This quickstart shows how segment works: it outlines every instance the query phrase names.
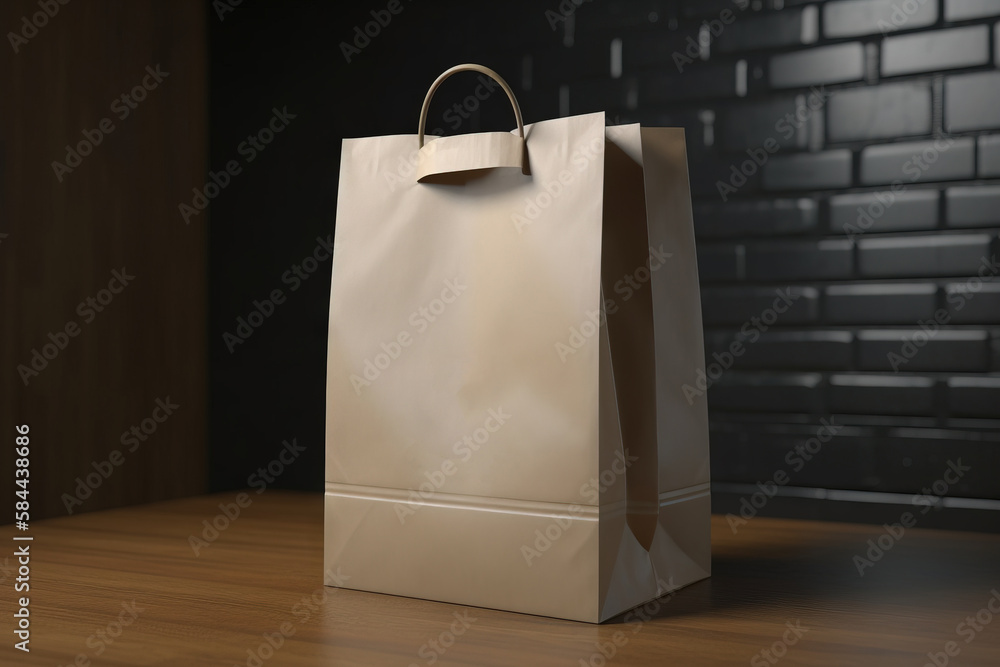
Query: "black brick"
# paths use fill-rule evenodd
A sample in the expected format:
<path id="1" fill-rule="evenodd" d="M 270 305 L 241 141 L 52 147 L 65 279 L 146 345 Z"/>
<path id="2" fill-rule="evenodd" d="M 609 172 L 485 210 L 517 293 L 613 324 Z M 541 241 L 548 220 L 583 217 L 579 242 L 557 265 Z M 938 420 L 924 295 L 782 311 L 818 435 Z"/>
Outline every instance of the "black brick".
<path id="1" fill-rule="evenodd" d="M 569 85 L 569 112 L 573 115 L 607 110 L 609 111 L 627 108 L 628 84 L 625 79 L 598 79 L 596 80 L 583 81 Z"/>
<path id="2" fill-rule="evenodd" d="M 929 371 L 977 372 L 989 371 L 990 363 L 989 333 L 982 331 L 944 330 L 938 328 L 934 334 L 929 336 L 924 330 L 919 328 L 910 330 L 869 330 L 858 332 L 857 337 L 859 367 L 864 370 L 872 370 L 910 372 Z"/>
<path id="3" fill-rule="evenodd" d="M 724 98 L 725 97 L 736 97 L 736 73 L 734 65 L 714 63 L 696 63 L 684 69 L 682 73 L 672 70 L 664 74 L 651 76 L 647 78 L 640 84 L 639 97 L 639 105 L 658 104 L 672 104 L 679 100 Z"/>
<path id="4" fill-rule="evenodd" d="M 702 305 L 704 322 L 711 325 L 734 324 L 743 324 L 755 317 L 759 318 L 764 311 L 774 308 L 776 302 L 780 308 L 788 307 L 787 311 L 779 316 L 781 325 L 792 325 L 816 322 L 819 314 L 819 293 L 817 289 L 809 287 L 776 288 L 756 287 L 739 287 L 733 288 L 707 287 L 702 290 Z"/>
<path id="5" fill-rule="evenodd" d="M 703 116 L 704 111 L 690 110 L 663 112 L 641 108 L 622 113 L 616 119 L 608 120 L 612 124 L 622 124 L 639 123 L 648 127 L 679 127 L 684 129 L 686 142 L 689 150 L 695 150 L 705 146 L 706 120 Z"/>
<path id="6" fill-rule="evenodd" d="M 958 21 L 1000 15 L 1000 4 L 995 0 L 945 0 L 945 19 L 948 21 Z"/>
<path id="7" fill-rule="evenodd" d="M 726 53 L 758 49 L 805 45 L 816 41 L 818 34 L 818 13 L 814 7 L 800 8 L 753 17 L 741 17 L 722 31 L 716 41 L 718 51 Z"/>
<path id="8" fill-rule="evenodd" d="M 734 282 L 744 279 L 744 261 L 745 251 L 742 245 L 728 245 L 726 246 L 700 246 L 697 253 L 699 278 L 704 282 Z"/>
<path id="9" fill-rule="evenodd" d="M 713 335 L 709 344 L 709 364 L 720 359 L 711 354 L 718 353 L 725 361 L 727 352 L 731 357 L 735 341 L 742 343 L 741 354 L 732 358 L 736 368 L 785 370 L 836 370 L 849 365 L 851 361 L 853 334 L 845 331 L 770 331 L 749 336 L 735 336 L 721 333 Z"/>
<path id="10" fill-rule="evenodd" d="M 686 0 L 683 4 L 683 14 L 688 17 L 702 17 L 714 19 L 727 20 L 731 25 L 733 18 L 721 15 L 726 11 L 731 12 L 733 17 L 739 16 L 744 11 L 749 8 L 751 0 Z"/>
<path id="11" fill-rule="evenodd" d="M 622 51 L 622 69 L 627 72 L 646 67 L 658 67 L 668 71 L 676 71 L 678 66 L 687 67 L 686 59 L 690 58 L 689 49 L 697 60 L 698 54 L 697 50 L 699 34 L 697 27 L 687 27 L 684 31 L 666 32 L 660 30 L 630 35 L 623 38 Z M 675 61 L 675 54 L 680 54 L 681 58 Z M 689 46 L 688 39 L 693 42 L 695 46 Z"/>
<path id="12" fill-rule="evenodd" d="M 946 77 L 944 90 L 945 98 L 944 116 L 947 132 L 959 132 L 1000 127 L 1000 72 L 991 72 L 976 73 Z"/>
<path id="13" fill-rule="evenodd" d="M 967 473 L 948 491 L 948 495 L 966 498 L 1000 498 L 1000 485 L 996 484 L 995 471 L 1000 468 L 1000 449 L 997 437 L 978 432 L 949 429 L 924 429 L 919 434 L 911 429 L 893 431 L 891 436 L 875 436 L 871 428 L 844 428 L 817 453 L 814 442 L 808 445 L 811 455 L 802 448 L 820 430 L 818 420 L 773 429 L 747 421 L 740 423 L 713 423 L 710 428 L 712 480 L 754 484 L 757 480 L 770 480 L 778 469 L 788 471 L 792 479 L 790 486 L 820 489 L 854 489 L 906 494 L 907 499 L 941 476 L 949 461 L 961 458 L 963 463 L 974 462 L 973 470 Z M 713 488 L 713 512 L 740 512 L 740 498 L 729 500 L 724 491 L 718 495 Z M 895 507 L 884 514 L 887 521 L 897 521 L 901 510 Z M 944 518 L 948 528 L 957 528 L 952 519 Z M 843 424 L 847 421 L 834 416 L 832 423 Z M 964 527 L 983 530 L 982 523 Z"/>
<path id="14" fill-rule="evenodd" d="M 1000 498 L 1000 485 L 996 484 L 995 471 L 1000 468 L 1000 450 L 995 436 L 985 436 L 978 432 L 947 429 L 925 429 L 919 435 L 910 429 L 894 432 L 892 436 L 874 436 L 870 429 L 841 429 L 833 440 L 813 456 L 803 450 L 803 445 L 817 434 L 820 424 L 816 422 L 773 429 L 744 422 L 711 425 L 711 465 L 713 482 L 726 481 L 753 485 L 757 481 L 771 479 L 777 470 L 788 470 L 792 478 L 790 485 L 802 488 L 860 490 L 906 494 L 908 499 L 942 475 L 949 459 L 975 462 L 974 468 L 949 489 L 948 495 L 965 498 Z M 713 489 L 713 512 L 740 512 L 740 496 Z M 938 527 L 977 530 L 987 529 L 981 518 L 957 526 L 955 517 L 945 517 Z M 805 502 L 795 498 L 783 499 L 778 497 L 769 507 L 788 501 L 788 516 L 808 516 L 811 512 L 797 506 Z M 901 511 L 899 507 L 886 510 L 878 521 L 897 522 Z M 871 523 L 876 519 L 865 510 L 851 518 L 863 517 Z M 920 518 L 921 525 L 934 519 Z M 809 445 L 809 451 L 815 452 L 815 442 Z M 749 493 L 760 491 L 751 485 Z M 841 424 L 845 421 L 834 418 L 834 423 Z"/>
<path id="15" fill-rule="evenodd" d="M 740 194 L 747 194 L 760 190 L 761 170 L 754 165 L 755 171 L 749 169 L 744 173 L 737 172 L 734 176 L 734 170 L 738 170 L 742 161 L 738 159 L 715 157 L 710 155 L 691 153 L 689 157 L 689 164 L 692 192 L 696 195 L 711 195 L 719 199 L 721 195 L 727 199 L 735 195 L 733 188 Z M 747 172 L 751 176 L 744 176 Z"/>
<path id="16" fill-rule="evenodd" d="M 535 87 L 541 88 L 552 87 L 582 78 L 595 77 L 610 78 L 610 39 L 585 45 L 577 44 L 572 47 L 558 46 L 536 54 L 533 58 L 532 80 Z"/>
<path id="17" fill-rule="evenodd" d="M 992 371 L 1000 373 L 1000 331 L 994 331 L 993 333 L 992 346 L 991 344 L 992 350 L 993 364 Z"/>
<path id="18" fill-rule="evenodd" d="M 715 410 L 783 412 L 804 413 L 823 413 L 822 376 L 816 373 L 786 374 L 758 374 L 731 372 L 722 375 L 709 391 L 709 407 Z"/>
<path id="19" fill-rule="evenodd" d="M 832 285 L 826 288 L 825 319 L 828 323 L 843 324 L 911 324 L 919 320 L 932 318 L 937 308 L 937 286 L 933 284 L 892 283 L 887 284 Z"/>
<path id="20" fill-rule="evenodd" d="M 748 245 L 746 252 L 747 279 L 761 282 L 788 280 L 817 279 L 842 279 L 849 278 L 853 271 L 853 260 L 852 243 L 847 240 L 823 240 L 819 241 L 782 241 Z"/>
<path id="21" fill-rule="evenodd" d="M 869 193 L 838 195 L 829 198 L 830 226 L 831 231 L 837 233 L 857 234 L 868 232 L 878 232 L 933 229 L 937 226 L 939 217 L 938 204 L 940 195 L 937 190 L 916 190 L 901 192 L 893 192 L 889 189 L 876 193 Z"/>
<path id="22" fill-rule="evenodd" d="M 974 274 L 980 267 L 984 257 L 988 257 L 991 252 L 992 237 L 986 234 L 942 235 L 889 238 L 861 238 L 858 242 L 858 270 L 863 276 L 882 277 L 961 276 Z"/>
<path id="23" fill-rule="evenodd" d="M 868 185 L 887 184 L 898 180 L 902 182 L 918 180 L 922 182 L 972 178 L 975 172 L 974 163 L 974 144 L 972 138 L 952 139 L 950 145 L 944 140 L 890 144 L 866 147 L 861 154 L 861 182 Z"/>
<path id="24" fill-rule="evenodd" d="M 525 119 L 557 118 L 560 114 L 560 94 L 558 88 L 549 88 L 539 89 L 535 88 L 529 92 L 517 92 L 517 98 Z"/>
<path id="25" fill-rule="evenodd" d="M 1000 226 L 1000 186 L 950 187 L 946 192 L 947 225 L 953 227 Z"/>
<path id="26" fill-rule="evenodd" d="M 840 38 L 889 32 L 901 29 L 906 30 L 932 25 L 937 19 L 937 1 L 918 0 L 916 11 L 910 14 L 903 12 L 901 0 L 845 0 L 826 3 L 823 7 L 824 36 L 828 38 Z"/>
<path id="27" fill-rule="evenodd" d="M 574 14 L 576 35 L 607 35 L 610 29 L 624 31 L 654 29 L 664 31 L 668 30 L 668 21 L 674 14 L 675 10 L 665 11 L 662 0 L 632 0 L 628 2 L 589 2 L 584 0 Z M 557 21 L 558 36 L 562 36 L 563 24 Z M 548 7 L 558 14 L 559 10 L 557 6 L 553 5 Z M 543 24 L 546 30 L 550 30 L 550 23 L 546 20 Z M 522 24 L 527 22 L 524 16 L 518 15 L 519 20 Z M 528 40 L 524 39 L 522 43 L 529 44 Z M 538 12 L 543 11 L 539 5 Z"/>
<path id="28" fill-rule="evenodd" d="M 918 72 L 933 71 L 985 65 L 990 62 L 989 45 L 990 40 L 988 28 L 980 25 L 891 37 L 886 38 L 882 44 L 881 72 L 883 76 L 893 76 Z"/>
<path id="29" fill-rule="evenodd" d="M 729 437 L 712 458 L 729 464 L 727 482 L 750 483 L 784 465 L 788 449 L 815 434 L 819 417 L 838 412 L 837 423 L 852 422 L 818 464 L 810 464 L 795 477 L 794 486 L 913 493 L 938 475 L 947 456 L 1000 463 L 1000 434 L 991 423 L 973 429 L 968 419 L 1000 420 L 1000 277 L 973 284 L 984 256 L 1000 247 L 1000 0 L 616 0 L 584 3 L 575 13 L 575 32 L 568 23 L 553 31 L 541 15 L 524 50 L 531 55 L 533 89 L 517 93 L 526 118 L 533 120 L 604 109 L 610 122 L 685 128 L 691 177 L 708 369 L 738 340 L 745 350 L 707 393 L 715 445 L 721 424 Z M 877 344 L 902 346 L 901 336 L 947 311 L 948 323 L 898 374 L 876 355 L 880 370 L 864 370 Z M 961 140 L 924 171 L 914 162 L 908 174 L 902 168 L 943 133 Z M 695 55 L 703 19 L 715 25 L 724 9 L 734 20 L 711 38 L 709 59 Z M 1000 498 L 1000 489 L 987 474 L 970 487 L 964 477 L 952 496 Z M 804 295 L 784 314 L 769 312 L 779 288 L 794 284 Z M 748 178 L 739 169 L 765 142 L 778 149 Z M 621 38 L 622 77 L 611 80 L 611 39 Z M 825 97 L 824 109 L 805 115 L 807 95 L 818 88 Z M 917 9 L 916 14 L 892 25 L 894 7 Z M 764 313 L 773 325 L 758 335 L 751 321 Z M 502 70 L 517 79 L 519 63 Z M 576 44 L 557 47 L 566 34 Z M 738 189 L 719 192 L 717 181 Z M 802 127 L 789 127 L 798 113 Z"/>
<path id="30" fill-rule="evenodd" d="M 694 216 L 695 229 L 699 236 L 712 237 L 774 235 L 779 234 L 798 234 L 810 232 L 818 227 L 818 205 L 813 199 L 799 198 L 801 199 L 780 199 L 757 201 L 742 201 L 726 203 L 695 203 Z"/>
<path id="31" fill-rule="evenodd" d="M 1000 282 L 984 282 L 977 288 L 978 283 L 962 282 L 964 283 L 950 283 L 945 286 L 946 296 L 946 307 L 951 318 L 949 323 L 960 324 L 1000 324 Z M 996 276 L 991 280 L 997 280 Z"/>
<path id="32" fill-rule="evenodd" d="M 808 118 L 804 112 L 798 116 L 804 105 L 800 105 L 796 97 L 787 97 L 754 104 L 733 105 L 720 115 L 719 126 L 723 148 L 734 151 L 742 151 L 748 148 L 757 148 L 763 146 L 770 138 L 782 147 L 804 148 L 808 146 Z M 801 123 L 797 120 L 801 117 L 807 117 L 806 121 Z"/>
<path id="33" fill-rule="evenodd" d="M 991 135 L 979 137 L 978 154 L 978 173 L 979 177 L 996 177 L 1000 176 L 1000 135 Z"/>
<path id="34" fill-rule="evenodd" d="M 770 85 L 775 88 L 805 87 L 816 85 L 847 82 L 861 80 L 864 75 L 864 52 L 860 42 L 821 47 L 792 53 L 775 55 L 770 58 L 769 77 Z"/>
<path id="35" fill-rule="evenodd" d="M 872 375 L 833 375 L 829 381 L 829 399 L 830 409 L 832 413 L 856 414 L 926 415 L 933 412 L 934 396 L 934 381 L 930 378 L 909 376 L 903 377 Z"/>
<path id="36" fill-rule="evenodd" d="M 949 410 L 952 414 L 962 416 L 1000 418 L 1000 377 L 953 377 L 948 380 L 948 400 Z"/>
<path id="37" fill-rule="evenodd" d="M 851 183 L 852 167 L 852 155 L 848 149 L 796 155 L 775 155 L 764 165 L 763 188 L 770 190 L 819 189 L 850 187 Z"/>
<path id="38" fill-rule="evenodd" d="M 844 90 L 833 94 L 828 104 L 827 125 L 828 139 L 832 142 L 856 141 L 931 134 L 931 88 L 925 84 L 890 84 Z"/>

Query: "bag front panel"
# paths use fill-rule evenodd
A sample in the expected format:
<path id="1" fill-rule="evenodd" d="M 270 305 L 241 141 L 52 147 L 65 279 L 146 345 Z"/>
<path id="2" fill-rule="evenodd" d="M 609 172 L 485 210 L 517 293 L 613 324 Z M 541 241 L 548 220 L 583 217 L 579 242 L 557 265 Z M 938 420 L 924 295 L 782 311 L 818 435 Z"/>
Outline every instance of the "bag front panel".
<path id="1" fill-rule="evenodd" d="M 604 136 L 603 113 L 541 122 L 525 128 L 531 176 L 512 168 L 472 174 L 465 184 L 417 183 L 413 174 L 415 135 L 345 140 L 341 168 L 329 328 L 327 412 L 327 482 L 418 491 L 424 500 L 440 493 L 581 504 L 580 488 L 598 473 L 598 347 L 595 340 L 599 320 Z"/>

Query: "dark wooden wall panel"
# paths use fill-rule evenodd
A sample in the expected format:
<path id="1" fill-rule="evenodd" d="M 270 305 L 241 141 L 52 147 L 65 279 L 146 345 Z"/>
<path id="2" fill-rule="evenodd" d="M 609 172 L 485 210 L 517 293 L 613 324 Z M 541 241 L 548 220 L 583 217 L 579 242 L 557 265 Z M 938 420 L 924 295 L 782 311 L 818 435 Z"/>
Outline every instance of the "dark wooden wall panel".
<path id="1" fill-rule="evenodd" d="M 8 36 L 0 46 L 0 139 L 2 143 L 2 187 L 0 207 L 0 356 L 0 497 L 12 499 L 14 424 L 29 423 L 31 436 L 31 518 L 66 514 L 63 493 L 74 494 L 77 482 L 118 449 L 123 461 L 73 512 L 86 511 L 199 493 L 206 489 L 206 221 L 186 226 L 178 212 L 178 203 L 190 200 L 192 186 L 204 184 L 207 146 L 206 5 L 194 0 L 176 2 L 91 0 L 57 5 L 58 11 L 15 53 Z M 115 127 L 60 183 L 50 163 L 65 160 L 66 144 L 75 145 L 107 117 Z M 17 367 L 31 364 L 32 354 L 73 321 L 81 330 L 26 386 Z M 180 405 L 133 452 L 119 441 L 123 433 L 153 415 L 157 400 Z M 113 272 L 123 269 L 134 277 L 93 320 L 77 305 L 107 287 Z M 0 3 L 0 33 L 21 32 L 24 18 L 41 12 L 36 1 L 19 0 Z M 125 118 L 115 100 L 142 83 L 157 66 L 167 74 Z M 3 508 L 3 523 L 12 520 Z"/>

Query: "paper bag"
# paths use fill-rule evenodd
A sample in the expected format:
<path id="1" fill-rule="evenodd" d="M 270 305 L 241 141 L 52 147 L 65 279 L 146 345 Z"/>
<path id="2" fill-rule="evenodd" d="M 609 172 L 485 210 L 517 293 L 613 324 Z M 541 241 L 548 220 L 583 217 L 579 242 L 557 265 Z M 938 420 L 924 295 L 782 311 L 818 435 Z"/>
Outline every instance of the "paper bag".
<path id="1" fill-rule="evenodd" d="M 710 574 L 708 429 L 705 401 L 687 402 L 681 386 L 692 381 L 704 358 L 696 261 L 683 130 L 632 126 L 606 127 L 603 112 L 524 125 L 513 93 L 496 73 L 478 65 L 462 65 L 447 71 L 433 84 L 423 104 L 418 134 L 343 140 L 329 325 L 325 494 L 325 563 L 329 585 L 598 623 Z M 496 77 L 514 107 L 518 130 L 425 139 L 423 132 L 430 99 L 445 77 L 467 69 Z"/>

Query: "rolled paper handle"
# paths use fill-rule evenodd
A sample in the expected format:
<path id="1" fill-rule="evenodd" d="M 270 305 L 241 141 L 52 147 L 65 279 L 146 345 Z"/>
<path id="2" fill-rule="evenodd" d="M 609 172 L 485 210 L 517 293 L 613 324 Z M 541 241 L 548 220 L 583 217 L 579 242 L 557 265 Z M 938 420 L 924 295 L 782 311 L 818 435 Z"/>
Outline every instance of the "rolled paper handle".
<path id="1" fill-rule="evenodd" d="M 434 81 L 425 97 L 421 111 L 419 121 L 418 138 L 419 148 L 423 148 L 425 141 L 425 127 L 430 104 L 435 93 L 441 84 L 455 73 L 466 71 L 474 71 L 487 75 L 496 81 L 508 96 L 514 111 L 520 138 L 524 140 L 524 126 L 520 108 L 512 89 L 500 75 L 492 69 L 476 64 L 462 64 L 452 67 L 444 72 Z"/>

